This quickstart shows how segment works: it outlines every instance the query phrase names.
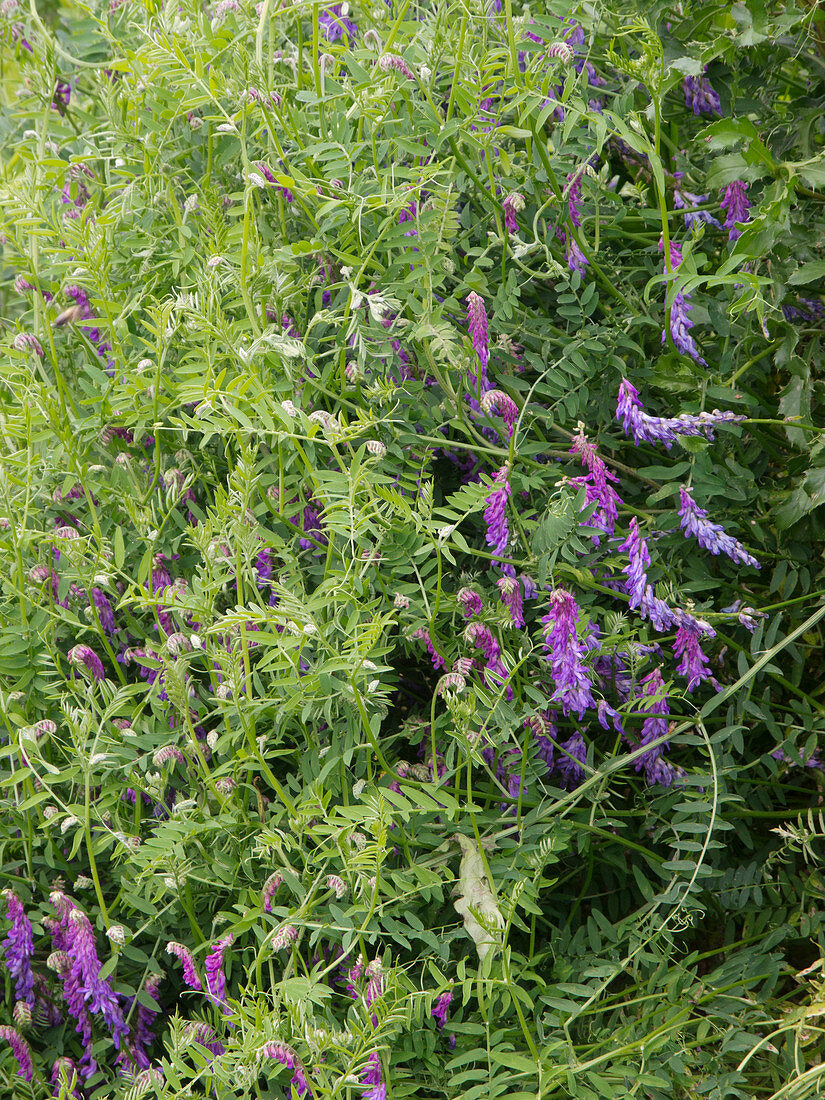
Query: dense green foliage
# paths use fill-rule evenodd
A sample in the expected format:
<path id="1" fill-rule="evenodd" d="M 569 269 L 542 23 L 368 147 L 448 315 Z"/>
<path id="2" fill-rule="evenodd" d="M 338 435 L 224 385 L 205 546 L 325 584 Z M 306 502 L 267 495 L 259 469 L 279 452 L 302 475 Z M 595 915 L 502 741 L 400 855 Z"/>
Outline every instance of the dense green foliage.
<path id="1" fill-rule="evenodd" d="M 539 11 L 450 0 L 341 5 L 131 0 L 65 7 L 50 20 L 7 0 L 0 9 L 0 233 L 0 629 L 2 876 L 34 926 L 32 1020 L 6 971 L 2 1023 L 24 1035 L 35 1063 L 28 1082 L 0 1031 L 4 1096 L 271 1098 L 303 1093 L 340 1098 L 811 1098 L 823 1096 L 822 790 L 825 448 L 821 440 L 825 169 L 825 21 L 815 8 L 774 2 L 547 5 Z M 107 982 L 131 1031 L 118 1065 L 110 1020 L 93 1009 L 94 1072 L 72 1076 L 83 1052 L 54 918 L 63 903 L 88 915 Z M 647 540 L 655 596 L 708 626 L 695 679 L 678 662 L 678 618 L 660 630 L 640 614 L 626 575 L 634 530 Z M 548 619 L 560 591 L 576 598 L 579 658 L 601 707 L 564 704 Z M 736 415 L 665 444 L 629 437 L 615 411 L 624 378 L 653 417 Z M 762 565 L 711 553 L 681 529 L 679 486 Z M 618 519 L 606 530 L 574 443 L 580 425 L 617 480 Z M 228 935 L 225 995 L 189 989 L 167 943 L 184 944 L 198 967 Z M 493 399 L 484 400 L 483 335 L 468 336 L 468 298 L 487 307 Z M 134 1054 L 140 1016 L 158 1010 L 143 1064 Z M 651 752 L 646 720 L 663 709 L 664 730 Z M 525 624 L 509 609 L 512 571 Z M 443 1028 L 432 1011 L 452 994 Z M 751 204 L 731 217 L 731 193 Z"/>

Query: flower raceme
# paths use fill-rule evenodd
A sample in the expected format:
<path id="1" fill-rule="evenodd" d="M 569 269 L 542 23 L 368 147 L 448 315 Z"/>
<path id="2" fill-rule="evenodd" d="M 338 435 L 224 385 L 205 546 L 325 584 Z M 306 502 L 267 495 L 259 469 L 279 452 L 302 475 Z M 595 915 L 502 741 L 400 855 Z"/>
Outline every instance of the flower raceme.
<path id="1" fill-rule="evenodd" d="M 720 205 L 722 209 L 726 211 L 725 227 L 729 230 L 728 236 L 730 241 L 736 241 L 741 235 L 742 231 L 737 228 L 737 223 L 743 223 L 748 221 L 750 216 L 748 212 L 751 205 L 752 205 L 747 195 L 747 183 L 735 179 L 725 189 Z"/>
<path id="2" fill-rule="evenodd" d="M 551 593 L 549 610 L 542 619 L 545 629 L 544 648 L 549 652 L 552 676 L 557 688 L 550 700 L 560 703 L 564 714 L 574 713 L 581 719 L 586 710 L 596 706 L 592 691 L 592 681 L 590 673 L 582 661 L 587 649 L 586 644 L 578 638 L 579 609 L 572 594 L 564 589 L 558 588 Z"/>
<path id="3" fill-rule="evenodd" d="M 6 965 L 15 984 L 14 995 L 17 1001 L 22 1001 L 34 1006 L 34 977 L 31 965 L 31 961 L 34 951 L 32 927 L 20 901 L 12 891 L 7 889 L 3 892 L 7 902 L 7 916 L 11 923 L 8 933 L 0 948 L 5 957 Z"/>
<path id="4" fill-rule="evenodd" d="M 524 197 L 520 193 L 514 192 L 505 197 L 502 203 L 502 209 L 505 221 L 505 227 L 510 234 L 516 234 L 518 231 L 518 224 L 516 215 L 524 209 L 525 205 Z"/>
<path id="5" fill-rule="evenodd" d="M 695 414 L 682 413 L 677 417 L 658 417 L 647 414 L 644 410 L 637 389 L 626 378 L 620 383 L 617 409 L 617 416 L 626 434 L 632 436 L 636 446 L 643 442 L 661 442 L 669 449 L 678 436 L 704 436 L 709 440 L 714 440 L 713 429 L 719 425 L 740 422 L 746 419 L 745 415 L 717 410 Z"/>
<path id="6" fill-rule="evenodd" d="M 34 1071 L 33 1063 L 30 1049 L 25 1039 L 13 1028 L 3 1024 L 0 1028 L 0 1038 L 8 1042 L 18 1065 L 18 1075 L 23 1077 L 28 1082 L 32 1082 Z"/>
<path id="7" fill-rule="evenodd" d="M 697 77 L 689 76 L 684 79 L 683 86 L 686 106 L 697 116 L 704 114 L 712 116 L 720 114 L 721 101 L 719 96 L 705 75 Z"/>
<path id="8" fill-rule="evenodd" d="M 184 981 L 189 988 L 198 992 L 202 992 L 203 987 L 192 956 L 188 948 L 181 944 L 176 942 L 169 942 L 166 949 L 168 953 L 179 959 L 182 964 Z"/>
<path id="9" fill-rule="evenodd" d="M 694 339 L 690 334 L 693 323 L 689 317 L 692 307 L 689 296 L 680 290 L 675 296 L 671 305 L 670 322 L 670 330 L 674 345 L 681 354 L 689 356 L 699 363 L 707 365 L 701 357 Z M 670 242 L 671 272 L 675 273 L 682 262 L 681 250 L 675 242 Z M 666 341 L 666 333 L 662 332 L 662 343 Z M 669 274 L 665 265 L 665 275 Z M 661 240 L 660 248 L 664 246 Z"/>
<path id="10" fill-rule="evenodd" d="M 483 652 L 485 657 L 484 676 L 485 682 L 491 687 L 497 687 L 508 680 L 509 674 L 501 659 L 501 650 L 497 640 L 488 627 L 477 621 L 473 621 L 466 628 L 464 633 L 467 640 Z M 506 696 L 508 700 L 512 699 L 512 687 L 508 684 L 506 690 Z"/>
<path id="11" fill-rule="evenodd" d="M 501 415 L 507 430 L 508 437 L 512 438 L 514 426 L 518 415 L 518 407 L 508 395 L 498 389 L 490 389 L 481 397 L 480 407 L 483 412 L 488 415 L 495 413 Z"/>
<path id="12" fill-rule="evenodd" d="M 622 503 L 621 498 L 609 483 L 618 481 L 617 476 L 608 470 L 603 460 L 598 454 L 595 444 L 590 443 L 583 431 L 583 424 L 579 423 L 577 434 L 573 438 L 570 454 L 578 454 L 588 473 L 570 479 L 571 483 L 585 488 L 587 505 L 598 502 L 598 507 L 591 519 L 608 535 L 613 536 L 618 510 L 618 505 Z M 594 536 L 594 541 L 598 544 L 598 536 Z"/>
<path id="13" fill-rule="evenodd" d="M 714 555 L 725 554 L 735 563 L 760 568 L 758 560 L 746 550 L 738 540 L 725 532 L 722 526 L 709 520 L 709 512 L 697 505 L 692 496 L 692 490 L 681 485 L 679 516 L 686 537 L 694 536 L 700 545 Z"/>
<path id="14" fill-rule="evenodd" d="M 477 354 L 482 367 L 482 380 L 486 384 L 486 370 L 489 359 L 489 334 L 487 316 L 483 299 L 475 292 L 470 292 L 467 298 L 467 313 L 468 329 L 473 347 Z M 485 385 L 481 388 L 486 390 L 489 386 Z"/>
<path id="15" fill-rule="evenodd" d="M 223 966 L 225 952 L 231 945 L 235 936 L 230 932 L 228 935 L 214 944 L 206 957 L 204 965 L 210 999 L 223 1013 L 228 1013 L 229 1009 L 226 1003 L 226 979 Z"/>
<path id="16" fill-rule="evenodd" d="M 708 666 L 708 659 L 701 648 L 700 639 L 706 633 L 715 634 L 708 624 L 689 615 L 685 615 L 679 624 L 674 643 L 674 655 L 680 658 L 676 671 L 687 679 L 687 690 L 692 693 L 704 680 L 717 684 Z"/>
<path id="17" fill-rule="evenodd" d="M 568 268 L 572 273 L 578 273 L 581 277 L 589 265 L 589 261 L 576 241 L 571 237 L 567 243 L 567 251 L 566 255 Z"/>
<path id="18" fill-rule="evenodd" d="M 668 725 L 667 718 L 670 712 L 668 697 L 660 668 L 655 668 L 642 682 L 643 699 L 640 705 L 641 712 L 647 715 L 643 724 L 640 739 L 640 747 L 645 747 L 668 733 Z M 637 772 L 644 770 L 648 784 L 658 783 L 664 786 L 670 786 L 673 780 L 673 768 L 663 758 L 663 753 L 668 747 L 668 742 L 663 742 L 647 751 L 637 759 L 635 766 Z"/>
<path id="19" fill-rule="evenodd" d="M 655 595 L 653 587 L 648 581 L 646 570 L 651 561 L 646 540 L 641 537 L 636 516 L 630 520 L 628 537 L 618 548 L 619 552 L 628 552 L 629 562 L 622 570 L 626 577 L 624 587 L 630 598 L 629 605 L 631 609 L 638 609 L 641 617 L 645 619 L 649 618 L 655 629 L 660 632 L 667 630 L 674 622 L 674 612 L 665 602 Z"/>
<path id="20" fill-rule="evenodd" d="M 498 470 L 493 476 L 494 489 L 486 499 L 487 506 L 484 512 L 483 516 L 486 527 L 486 542 L 496 556 L 495 561 L 506 551 L 509 543 L 509 529 L 506 512 L 507 501 L 511 494 L 511 488 L 509 482 L 509 468 L 506 464 Z"/>

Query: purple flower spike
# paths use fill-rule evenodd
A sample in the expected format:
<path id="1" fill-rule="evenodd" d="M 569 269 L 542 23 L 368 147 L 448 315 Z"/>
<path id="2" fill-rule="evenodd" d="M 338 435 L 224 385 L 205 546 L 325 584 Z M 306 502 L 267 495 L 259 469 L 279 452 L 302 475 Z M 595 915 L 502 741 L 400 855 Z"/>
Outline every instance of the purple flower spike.
<path id="1" fill-rule="evenodd" d="M 431 1015 L 436 1021 L 439 1030 L 443 1030 L 448 1018 L 448 1012 L 450 1004 L 453 998 L 453 992 L 449 990 L 439 996 L 436 1003 L 431 1010 Z"/>
<path id="2" fill-rule="evenodd" d="M 105 672 L 102 663 L 96 653 L 88 646 L 84 644 L 78 644 L 69 651 L 67 656 L 70 663 L 76 667 L 85 667 L 92 675 L 95 679 L 100 680 L 105 679 Z"/>
<path id="3" fill-rule="evenodd" d="M 662 632 L 668 629 L 674 622 L 675 614 L 665 602 L 655 595 L 652 585 L 648 583 L 646 570 L 650 563 L 650 556 L 646 541 L 641 537 L 638 526 L 638 522 L 634 516 L 630 523 L 630 530 L 627 540 L 617 549 L 621 552 L 627 551 L 629 558 L 628 565 L 621 571 L 626 574 L 625 590 L 630 597 L 629 606 L 633 609 L 638 608 L 640 615 L 643 619 L 649 618 L 657 631 Z"/>
<path id="4" fill-rule="evenodd" d="M 378 67 L 384 72 L 395 71 L 410 80 L 414 80 L 415 76 L 406 63 L 400 56 L 392 54 L 383 54 L 377 61 Z"/>
<path id="5" fill-rule="evenodd" d="M 709 211 L 694 209 L 698 206 L 708 202 L 709 195 L 702 195 L 694 194 L 686 190 L 677 188 L 674 192 L 674 209 L 685 209 L 684 220 L 686 228 L 691 229 L 696 223 L 703 223 L 717 227 L 721 227 L 719 221 L 711 215 Z"/>
<path id="6" fill-rule="evenodd" d="M 692 306 L 689 297 L 681 291 L 675 295 L 671 308 L 670 323 L 671 334 L 674 344 L 681 354 L 689 356 L 703 365 L 707 365 L 700 355 L 694 340 L 690 333 L 693 323 L 689 317 Z M 674 242 L 670 242 L 671 268 L 672 272 L 676 272 L 682 261 L 681 248 Z M 666 339 L 666 334 L 662 332 L 662 344 Z M 667 265 L 665 265 L 665 274 L 667 275 Z M 660 250 L 664 242 L 660 241 Z"/>
<path id="7" fill-rule="evenodd" d="M 6 1040 L 10 1045 L 15 1058 L 18 1064 L 18 1075 L 23 1077 L 28 1082 L 32 1081 L 34 1071 L 30 1048 L 25 1040 L 14 1028 L 6 1025 L 0 1025 L 0 1039 Z"/>
<path id="8" fill-rule="evenodd" d="M 158 1010 L 147 1007 L 138 1000 L 134 1015 L 134 1038 L 132 1050 L 136 1062 L 140 1069 L 149 1069 L 150 1061 L 147 1052 L 154 1040 L 152 1025 L 155 1018 L 158 1014 Z M 144 990 L 153 1000 L 158 1001 L 160 984 L 162 979 L 162 975 L 149 975 L 144 984 Z"/>
<path id="9" fill-rule="evenodd" d="M 502 211 L 504 215 L 505 227 L 508 233 L 515 234 L 518 232 L 518 225 L 516 215 L 524 209 L 525 205 L 524 197 L 519 192 L 514 192 L 505 197 L 502 204 Z"/>
<path id="10" fill-rule="evenodd" d="M 579 620 L 579 610 L 572 593 L 558 587 L 550 596 L 550 606 L 542 621 L 545 626 L 545 640 L 544 647 L 550 653 L 551 673 L 557 687 L 550 700 L 560 703 L 564 714 L 575 712 L 580 719 L 587 709 L 595 707 L 590 674 L 582 660 L 589 647 L 577 636 L 577 624 Z"/>
<path id="11" fill-rule="evenodd" d="M 373 1051 L 369 1057 L 368 1066 L 361 1076 L 362 1085 L 372 1086 L 362 1093 L 362 1100 L 386 1100 L 386 1085 L 383 1081 L 380 1061 L 377 1052 Z"/>
<path id="12" fill-rule="evenodd" d="M 225 952 L 231 945 L 234 939 L 233 933 L 229 933 L 228 935 L 214 944 L 205 960 L 205 967 L 208 991 L 211 1001 L 225 1013 L 230 1011 L 226 1003 L 226 980 L 223 968 L 223 961 Z"/>
<path id="13" fill-rule="evenodd" d="M 708 365 L 699 353 L 699 349 L 689 331 L 693 325 L 689 315 L 693 307 L 689 297 L 680 292 L 674 298 L 671 309 L 670 326 L 673 342 L 678 351 L 683 355 L 689 356 L 702 365 Z M 664 344 L 666 338 L 663 331 L 662 338 Z"/>
<path id="14" fill-rule="evenodd" d="M 595 444 L 589 442 L 580 423 L 579 429 L 572 442 L 571 453 L 579 455 L 588 473 L 571 479 L 571 484 L 585 487 L 587 505 L 598 502 L 598 507 L 591 517 L 593 523 L 598 526 L 608 535 L 613 536 L 618 512 L 618 505 L 622 503 L 621 498 L 609 483 L 618 481 L 617 476 L 611 472 L 598 454 Z M 594 536 L 594 541 L 598 544 L 598 536 Z"/>
<path id="15" fill-rule="evenodd" d="M 737 228 L 737 223 L 746 223 L 750 217 L 748 211 L 752 204 L 747 195 L 747 182 L 734 180 L 726 187 L 720 205 L 722 209 L 726 211 L 725 228 L 729 229 L 729 241 L 736 241 L 741 235 L 741 230 Z"/>
<path id="16" fill-rule="evenodd" d="M 717 410 L 695 414 L 684 413 L 670 418 L 652 416 L 644 412 L 638 392 L 630 382 L 624 379 L 620 385 L 617 409 L 617 415 L 627 435 L 632 435 L 636 445 L 642 442 L 661 442 L 669 449 L 678 436 L 705 436 L 712 442 L 714 426 L 739 422 L 746 419 L 745 415 Z"/>
<path id="17" fill-rule="evenodd" d="M 40 358 L 44 358 L 44 352 L 40 343 L 34 335 L 30 333 L 18 333 L 12 341 L 12 345 L 15 350 L 22 351 L 31 351 Z"/>
<path id="18" fill-rule="evenodd" d="M 482 600 L 480 595 L 472 589 L 464 587 L 457 594 L 457 599 L 463 610 L 465 618 L 469 618 L 473 616 L 481 613 L 483 606 Z"/>
<path id="19" fill-rule="evenodd" d="M 48 917 L 43 921 L 50 929 L 56 950 L 47 958 L 47 967 L 57 973 L 63 984 L 63 996 L 69 1014 L 76 1022 L 75 1032 L 80 1036 L 83 1050 L 79 1066 L 86 1081 L 97 1072 L 98 1066 L 92 1052 L 93 1037 L 91 1016 L 87 1008 L 79 961 L 70 957 L 69 951 L 71 944 L 67 926 L 68 916 L 74 907 L 74 903 L 57 890 L 52 895 L 52 900 L 60 914 L 60 921 Z"/>
<path id="20" fill-rule="evenodd" d="M 194 961 L 190 952 L 184 945 L 176 942 L 169 942 L 166 949 L 168 953 L 179 959 L 182 963 L 184 980 L 187 986 L 194 991 L 203 992 L 203 987 L 195 966 Z"/>
<path id="21" fill-rule="evenodd" d="M 413 633 L 413 637 L 423 641 L 430 656 L 434 669 L 438 670 L 446 667 L 446 662 L 444 658 L 436 649 L 428 631 L 424 628 L 420 628 Z"/>
<path id="22" fill-rule="evenodd" d="M 702 621 L 686 616 L 678 627 L 674 643 L 674 655 L 681 658 L 676 671 L 687 678 L 687 690 L 692 693 L 703 681 L 708 679 L 715 682 L 708 664 L 708 659 L 700 647 L 700 640 L 705 632 L 702 628 Z"/>
<path id="23" fill-rule="evenodd" d="M 473 347 L 479 358 L 482 368 L 482 378 L 486 380 L 486 370 L 489 359 L 489 337 L 487 316 L 483 299 L 476 292 L 470 292 L 467 299 L 467 317 L 469 334 L 472 340 Z"/>
<path id="24" fill-rule="evenodd" d="M 358 28 L 356 24 L 342 14 L 343 3 L 337 3 L 322 13 L 319 18 L 319 26 L 329 42 L 337 41 L 346 35 L 351 43 L 358 35 Z"/>
<path id="25" fill-rule="evenodd" d="M 618 552 L 627 552 L 629 557 L 628 565 L 621 570 L 626 575 L 625 589 L 630 597 L 629 606 L 633 609 L 637 608 L 642 604 L 648 584 L 646 571 L 651 561 L 647 543 L 641 536 L 637 520 L 635 516 L 630 520 L 628 537 L 618 548 Z"/>
<path id="26" fill-rule="evenodd" d="M 670 713 L 667 695 L 664 690 L 664 682 L 659 667 L 642 680 L 643 698 L 639 709 L 648 715 L 643 725 L 640 738 L 640 747 L 646 746 L 668 732 L 667 717 Z M 644 770 L 647 781 L 650 785 L 657 783 L 667 787 L 672 784 L 675 769 L 662 758 L 663 753 L 668 747 L 668 742 L 664 742 L 639 757 L 635 764 L 636 772 Z"/>
<path id="27" fill-rule="evenodd" d="M 268 912 L 272 912 L 272 900 L 276 892 L 283 882 L 283 875 L 279 872 L 275 872 L 269 876 L 264 884 L 262 894 L 262 898 L 264 905 L 264 911 Z"/>
<path id="28" fill-rule="evenodd" d="M 286 1044 L 276 1041 L 269 1041 L 261 1049 L 262 1056 L 279 1062 L 286 1067 L 294 1070 L 291 1082 L 299 1097 L 312 1094 L 306 1079 L 305 1071 L 298 1057 Z"/>
<path id="29" fill-rule="evenodd" d="M 501 601 L 508 608 L 512 625 L 519 628 L 525 625 L 521 592 L 521 586 L 518 580 L 507 576 L 499 578 L 496 582 L 501 594 Z"/>
<path id="30" fill-rule="evenodd" d="M 559 745 L 568 755 L 562 752 L 556 760 L 556 769 L 561 776 L 564 786 L 568 789 L 573 789 L 581 783 L 585 774 L 584 769 L 581 765 L 586 764 L 586 747 L 581 733 L 577 731 L 566 741 Z"/>
<path id="31" fill-rule="evenodd" d="M 720 114 L 720 98 L 718 94 L 713 88 L 708 79 L 704 75 L 699 77 L 687 76 L 683 82 L 683 88 L 686 106 L 697 116 L 704 114 L 712 116 Z"/>
<path id="32" fill-rule="evenodd" d="M 484 512 L 484 519 L 486 526 L 486 541 L 497 557 L 506 551 L 509 541 L 509 530 L 506 513 L 507 501 L 511 493 L 509 481 L 509 468 L 506 464 L 493 475 L 494 490 L 486 499 L 487 507 Z"/>
<path id="33" fill-rule="evenodd" d="M 112 1036 L 115 1048 L 119 1049 L 121 1040 L 129 1031 L 109 979 L 100 979 L 101 963 L 97 954 L 94 932 L 86 915 L 72 902 L 72 907 L 60 924 L 66 929 L 67 947 L 73 969 L 78 967 L 87 1008 L 92 1013 L 101 1015 Z"/>
<path id="34" fill-rule="evenodd" d="M 508 395 L 498 389 L 490 389 L 482 397 L 480 404 L 482 411 L 489 416 L 493 413 L 501 415 L 508 433 L 508 437 L 512 438 L 514 426 L 518 415 L 518 407 Z"/>
<path id="35" fill-rule="evenodd" d="M 83 1100 L 77 1082 L 77 1069 L 72 1059 L 65 1057 L 60 1057 L 55 1060 L 52 1068 L 50 1079 L 52 1086 L 52 1097 L 59 1097 L 61 1093 L 61 1086 L 64 1080 L 71 1090 L 71 1091 L 62 1095 L 69 1095 L 75 1100 Z"/>
<path id="36" fill-rule="evenodd" d="M 116 628 L 114 613 L 110 603 L 106 595 L 97 587 L 92 587 L 90 594 L 90 606 L 92 602 L 96 609 L 101 626 L 111 640 L 113 638 Z"/>
<path id="37" fill-rule="evenodd" d="M 34 953 L 32 927 L 18 898 L 11 890 L 5 890 L 4 895 L 7 901 L 7 917 L 11 924 L 7 935 L 0 947 L 10 974 L 15 984 L 15 999 L 19 1002 L 24 1002 L 30 1006 L 34 1005 L 34 977 L 31 966 L 31 959 Z"/>
<path id="38" fill-rule="evenodd" d="M 746 550 L 740 542 L 725 532 L 722 526 L 708 521 L 709 512 L 696 504 L 691 494 L 691 490 L 680 486 L 680 506 L 679 513 L 681 525 L 685 532 L 685 537 L 694 536 L 701 546 L 715 555 L 724 554 L 737 564 L 748 565 L 758 569 L 762 567 L 757 559 Z"/>
<path id="39" fill-rule="evenodd" d="M 589 265 L 589 261 L 575 240 L 571 237 L 568 241 L 567 246 L 567 259 L 568 269 L 573 273 L 577 273 L 582 276 Z"/>

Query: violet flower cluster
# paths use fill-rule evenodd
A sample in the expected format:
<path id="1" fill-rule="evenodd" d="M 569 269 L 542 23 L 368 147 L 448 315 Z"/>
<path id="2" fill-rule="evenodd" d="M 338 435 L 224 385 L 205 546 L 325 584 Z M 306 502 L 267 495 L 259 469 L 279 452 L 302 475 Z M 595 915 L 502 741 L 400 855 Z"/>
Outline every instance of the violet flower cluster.
<path id="1" fill-rule="evenodd" d="M 680 506 L 679 511 L 680 521 L 686 537 L 695 537 L 700 545 L 714 555 L 726 554 L 734 563 L 760 568 L 760 564 L 756 558 L 746 550 L 740 542 L 725 532 L 722 526 L 709 520 L 709 512 L 696 504 L 692 496 L 692 490 L 680 485 Z"/>
<path id="2" fill-rule="evenodd" d="M 518 232 L 518 224 L 516 215 L 524 209 L 525 205 L 525 201 L 523 197 L 520 193 L 514 192 L 505 197 L 502 203 L 502 210 L 505 222 L 505 227 L 508 233 L 515 234 Z"/>
<path id="3" fill-rule="evenodd" d="M 717 425 L 737 423 L 747 419 L 744 415 L 716 410 L 697 414 L 682 413 L 677 417 L 654 417 L 644 411 L 637 389 L 626 378 L 620 384 L 617 408 L 617 416 L 626 434 L 631 435 L 636 445 L 642 442 L 662 442 L 668 450 L 678 436 L 703 436 L 712 441 L 714 437 L 713 430 Z"/>
<path id="4" fill-rule="evenodd" d="M 671 305 L 670 320 L 670 330 L 674 345 L 681 354 L 690 356 L 700 364 L 707 365 L 700 355 L 698 348 L 689 330 L 694 326 L 689 315 L 693 308 L 689 296 L 680 290 L 675 296 Z M 670 242 L 671 269 L 674 274 L 682 262 L 681 250 L 675 242 Z M 667 339 L 664 330 L 662 336 L 662 344 Z M 667 276 L 667 265 L 664 272 Z"/>
<path id="5" fill-rule="evenodd" d="M 577 273 L 582 277 L 589 264 L 589 260 L 575 240 L 571 236 L 567 242 L 567 249 L 566 254 L 568 269 L 573 273 Z"/>
<path id="6" fill-rule="evenodd" d="M 468 329 L 472 344 L 481 365 L 481 383 L 483 392 L 490 388 L 486 374 L 486 370 L 489 360 L 489 333 L 487 316 L 484 302 L 480 295 L 473 291 L 467 296 L 467 315 Z"/>
<path id="7" fill-rule="evenodd" d="M 542 619 L 545 629 L 545 640 L 544 647 L 549 653 L 552 677 L 556 686 L 550 700 L 560 703 L 565 716 L 572 711 L 581 719 L 587 709 L 596 707 L 592 691 L 592 676 L 583 661 L 587 646 L 578 636 L 579 609 L 572 594 L 565 589 L 557 588 L 551 594 L 548 612 Z"/>
<path id="8" fill-rule="evenodd" d="M 640 747 L 646 747 L 668 733 L 668 717 L 670 710 L 661 669 L 657 667 L 642 680 L 643 697 L 639 710 L 647 716 L 643 724 L 640 737 Z M 674 776 L 673 766 L 663 759 L 663 754 L 670 744 L 666 741 L 651 748 L 637 759 L 635 766 L 637 772 L 644 770 L 647 782 L 652 785 L 657 783 L 667 787 L 672 784 Z"/>
<path id="9" fill-rule="evenodd" d="M 498 687 L 508 681 L 509 674 L 501 659 L 501 650 L 498 641 L 488 627 L 477 621 L 473 621 L 467 627 L 464 633 L 467 640 L 483 652 L 485 660 L 483 672 L 483 677 L 486 684 L 491 687 Z M 506 697 L 509 701 L 513 696 L 512 687 L 508 684 L 506 690 Z"/>
<path id="10" fill-rule="evenodd" d="M 14 983 L 14 993 L 16 1000 L 24 1002 L 31 1006 L 35 1004 L 34 987 L 34 976 L 31 965 L 34 949 L 32 927 L 20 901 L 12 891 L 7 889 L 3 892 L 7 902 L 7 918 L 11 923 L 7 935 L 0 946 L 7 968 Z"/>
<path id="11" fill-rule="evenodd" d="M 646 542 L 641 536 L 637 520 L 634 516 L 630 521 L 628 537 L 618 549 L 628 553 L 628 565 L 621 570 L 626 575 L 625 588 L 630 598 L 629 607 L 638 610 L 643 619 L 649 618 L 655 630 L 663 633 L 675 625 L 676 631 L 674 654 L 682 659 L 677 669 L 688 681 L 688 690 L 692 691 L 703 681 L 712 678 L 707 666 L 707 659 L 700 647 L 699 641 L 702 636 L 712 638 L 716 633 L 708 623 L 679 608 L 672 608 L 663 600 L 655 595 L 653 587 L 648 581 L 646 569 L 650 564 L 650 553 Z"/>
<path id="12" fill-rule="evenodd" d="M 230 1009 L 226 1003 L 226 979 L 224 971 L 224 955 L 233 942 L 234 936 L 230 932 L 226 937 L 217 941 L 212 947 L 205 960 L 204 967 L 206 973 L 207 987 L 209 998 L 223 1013 L 229 1013 Z"/>
<path id="13" fill-rule="evenodd" d="M 343 13 L 343 3 L 336 3 L 322 12 L 318 21 L 323 34 L 329 42 L 334 42 L 346 37 L 351 44 L 358 36 L 358 26 Z"/>
<path id="14" fill-rule="evenodd" d="M 167 953 L 178 959 L 182 964 L 184 981 L 189 988 L 197 992 L 203 992 L 203 987 L 190 951 L 185 945 L 173 941 L 168 943 L 166 948 Z"/>
<path id="15" fill-rule="evenodd" d="M 18 1065 L 18 1075 L 28 1082 L 32 1082 L 34 1070 L 31 1051 L 26 1041 L 13 1027 L 6 1025 L 0 1025 L 0 1038 L 8 1042 Z"/>
<path id="16" fill-rule="evenodd" d="M 728 237 L 730 241 L 736 241 L 741 235 L 742 231 L 738 228 L 736 224 L 747 222 L 750 216 L 748 212 L 752 204 L 747 195 L 747 183 L 734 179 L 725 189 L 720 205 L 722 209 L 726 211 L 726 217 L 724 225 L 729 231 Z"/>
<path id="17" fill-rule="evenodd" d="M 92 1052 L 92 1016 L 100 1015 L 118 1051 L 129 1033 L 121 1007 L 111 985 L 111 979 L 100 977 L 102 966 L 97 953 L 94 933 L 88 918 L 71 898 L 58 889 L 50 894 L 50 900 L 58 915 L 57 921 L 50 917 L 48 924 L 55 949 L 48 963 L 62 979 L 64 999 L 69 1013 L 75 1020 L 84 1050 L 79 1069 L 87 1081 L 97 1071 L 97 1065 Z"/>
<path id="18" fill-rule="evenodd" d="M 570 479 L 571 484 L 585 488 L 587 504 L 597 503 L 598 507 L 592 515 L 592 522 L 598 526 L 609 536 L 613 535 L 619 506 L 623 501 L 609 482 L 618 482 L 618 477 L 608 469 L 602 458 L 598 454 L 596 446 L 588 440 L 580 422 L 577 433 L 573 437 L 570 453 L 579 455 L 588 473 Z M 594 535 L 594 540 L 598 546 L 599 540 L 598 535 Z"/>
<path id="19" fill-rule="evenodd" d="M 299 1098 L 306 1095 L 313 1096 L 308 1084 L 304 1067 L 293 1050 L 284 1043 L 277 1041 L 271 1041 L 264 1044 L 260 1054 L 264 1057 L 276 1061 L 294 1071 L 291 1079 L 291 1083 Z"/>
<path id="20" fill-rule="evenodd" d="M 506 512 L 507 502 L 511 494 L 511 488 L 509 482 L 509 468 L 506 464 L 498 470 L 493 476 L 494 489 L 486 499 L 486 508 L 483 515 L 486 528 L 486 542 L 495 555 L 494 560 L 500 564 L 499 558 L 506 552 L 509 542 L 509 529 Z"/>
<path id="21" fill-rule="evenodd" d="M 67 297 L 74 301 L 75 305 L 58 317 L 55 322 L 56 327 L 69 321 L 76 323 L 86 320 L 94 319 L 94 313 L 91 307 L 87 292 L 77 285 L 70 285 L 65 292 Z M 107 373 L 111 375 L 114 369 L 114 361 L 108 354 L 111 350 L 111 344 L 105 340 L 98 326 L 81 325 L 81 330 L 91 343 L 95 346 L 98 356 L 107 360 Z"/>
<path id="22" fill-rule="evenodd" d="M 720 98 L 705 75 L 697 77 L 689 76 L 685 78 L 682 85 L 687 108 L 693 111 L 696 116 L 703 114 L 711 116 L 720 114 Z"/>

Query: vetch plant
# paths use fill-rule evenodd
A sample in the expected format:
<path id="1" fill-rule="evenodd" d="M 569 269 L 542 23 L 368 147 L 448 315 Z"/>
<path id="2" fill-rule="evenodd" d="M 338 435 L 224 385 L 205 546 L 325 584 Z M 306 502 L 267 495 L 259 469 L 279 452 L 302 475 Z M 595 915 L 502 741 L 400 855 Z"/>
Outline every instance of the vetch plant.
<path id="1" fill-rule="evenodd" d="M 277 3 L 156 6 L 99 0 L 48 12 L 5 4 L 0 11 L 2 62 L 0 456 L 0 779 L 4 791 L 1 1074 L 8 1095 L 223 1098 L 477 1096 L 821 1096 L 813 974 L 824 934 L 816 903 L 820 792 L 823 446 L 818 362 L 823 320 L 821 34 L 811 7 L 701 4 L 655 8 L 514 5 Z"/>

